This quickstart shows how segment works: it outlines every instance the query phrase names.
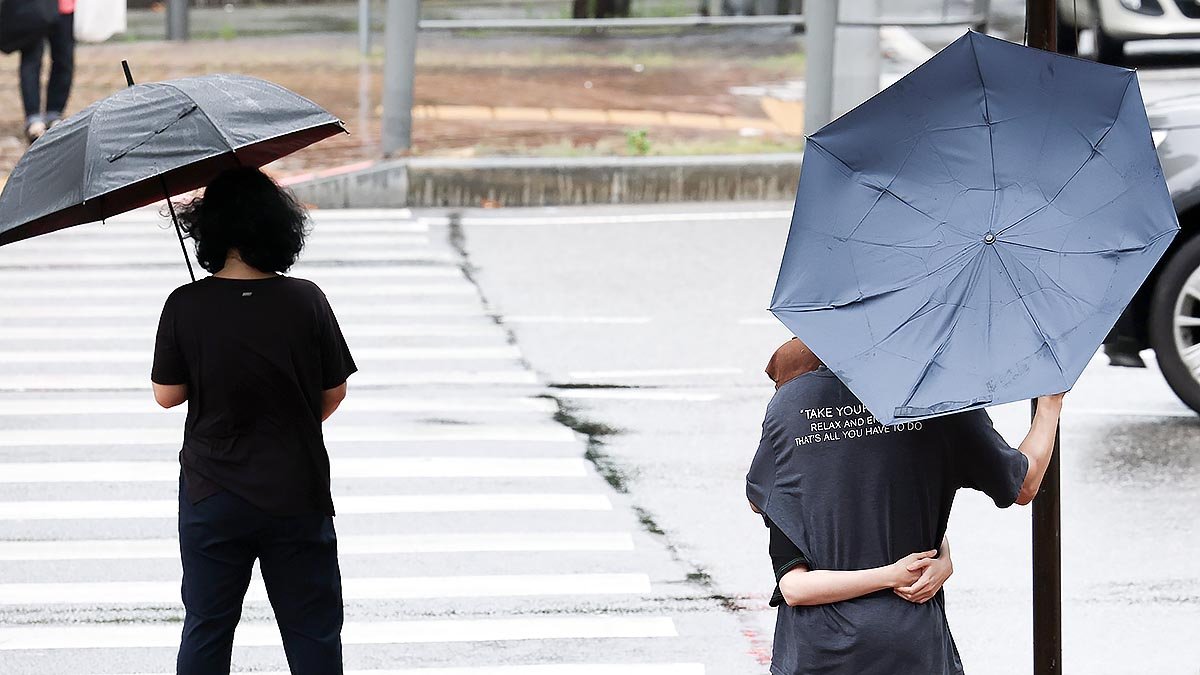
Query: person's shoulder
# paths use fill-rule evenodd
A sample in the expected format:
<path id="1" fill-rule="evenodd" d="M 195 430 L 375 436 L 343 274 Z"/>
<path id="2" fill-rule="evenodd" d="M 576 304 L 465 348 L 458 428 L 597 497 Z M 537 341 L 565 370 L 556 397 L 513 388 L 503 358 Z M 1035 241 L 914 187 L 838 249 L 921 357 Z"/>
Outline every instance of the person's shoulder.
<path id="1" fill-rule="evenodd" d="M 202 292 L 206 285 L 207 277 L 178 286 L 169 293 L 165 301 L 167 305 L 173 305 L 193 297 Z"/>
<path id="2" fill-rule="evenodd" d="M 281 275 L 278 281 L 282 287 L 286 289 L 290 292 L 303 297 L 317 299 L 324 299 L 325 295 L 319 285 L 308 279 L 293 276 Z"/>

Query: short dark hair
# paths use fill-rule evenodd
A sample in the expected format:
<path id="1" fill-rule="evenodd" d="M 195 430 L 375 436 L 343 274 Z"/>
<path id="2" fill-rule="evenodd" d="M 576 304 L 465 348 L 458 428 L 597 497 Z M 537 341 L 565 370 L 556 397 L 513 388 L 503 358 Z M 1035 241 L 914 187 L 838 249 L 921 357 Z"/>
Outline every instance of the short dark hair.
<path id="1" fill-rule="evenodd" d="M 196 244 L 196 255 L 200 265 L 211 274 L 224 268 L 230 249 L 236 249 L 243 262 L 263 272 L 284 272 L 292 267 L 303 247 L 307 229 L 307 212 L 290 193 L 257 168 L 236 168 L 224 171 L 209 183 L 203 195 L 179 206 L 178 215 L 182 229 Z"/>

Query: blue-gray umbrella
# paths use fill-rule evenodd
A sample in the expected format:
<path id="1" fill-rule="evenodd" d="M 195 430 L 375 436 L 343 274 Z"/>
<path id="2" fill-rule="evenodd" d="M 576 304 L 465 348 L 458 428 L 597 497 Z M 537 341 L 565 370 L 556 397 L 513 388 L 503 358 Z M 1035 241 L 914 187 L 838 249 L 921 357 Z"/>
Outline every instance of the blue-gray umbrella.
<path id="1" fill-rule="evenodd" d="M 132 85 L 96 103 L 52 128 L 17 163 L 0 197 L 0 245 L 90 222 L 94 222 L 202 187 L 224 169 L 239 166 L 261 166 L 344 130 L 342 122 L 313 102 L 281 86 L 256 78 L 237 75 L 211 75 L 164 82 Z"/>
<path id="2" fill-rule="evenodd" d="M 1067 57 L 969 32 L 892 86 L 809 137 L 791 227 L 770 311 L 802 338 L 884 424 L 1065 391 L 1072 386 L 1115 321 L 1177 233 L 1178 223 L 1154 148 L 1135 72 Z"/>

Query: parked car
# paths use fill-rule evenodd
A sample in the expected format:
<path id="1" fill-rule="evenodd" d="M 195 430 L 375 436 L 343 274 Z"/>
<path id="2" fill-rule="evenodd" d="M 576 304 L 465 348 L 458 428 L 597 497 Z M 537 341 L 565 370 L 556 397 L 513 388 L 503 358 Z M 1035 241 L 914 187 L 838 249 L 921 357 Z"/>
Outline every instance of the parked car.
<path id="1" fill-rule="evenodd" d="M 1147 106 L 1153 137 L 1180 223 L 1181 231 L 1129 305 L 1106 340 L 1104 348 L 1114 365 L 1141 366 L 1138 351 L 1152 347 L 1167 383 L 1185 404 L 1200 413 L 1200 93 L 1158 101 Z"/>
<path id="2" fill-rule="evenodd" d="M 1077 30 L 1091 30 L 1095 38 L 1095 58 L 1101 62 L 1118 65 L 1124 60 L 1124 43 L 1135 40 L 1173 38 L 1200 38 L 1200 3 L 1196 0 L 1057 0 L 1059 25 L 1058 36 L 1059 52 L 1075 54 L 1078 48 Z"/>

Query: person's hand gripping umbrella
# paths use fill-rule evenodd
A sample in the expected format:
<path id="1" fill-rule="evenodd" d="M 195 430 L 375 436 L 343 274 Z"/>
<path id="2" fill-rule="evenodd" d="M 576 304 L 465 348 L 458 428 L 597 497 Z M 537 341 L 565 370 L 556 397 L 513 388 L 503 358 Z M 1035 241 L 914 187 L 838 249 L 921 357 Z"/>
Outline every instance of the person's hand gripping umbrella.
<path id="1" fill-rule="evenodd" d="M 97 102 L 52 128 L 16 165 L 0 197 L 0 245 L 115 216 L 202 187 L 224 169 L 240 166 L 259 167 L 345 130 L 341 121 L 314 103 L 276 84 L 241 75 L 210 75 L 149 84 L 134 84 L 126 67 L 129 87 Z M 182 232 L 175 226 L 182 247 Z"/>

